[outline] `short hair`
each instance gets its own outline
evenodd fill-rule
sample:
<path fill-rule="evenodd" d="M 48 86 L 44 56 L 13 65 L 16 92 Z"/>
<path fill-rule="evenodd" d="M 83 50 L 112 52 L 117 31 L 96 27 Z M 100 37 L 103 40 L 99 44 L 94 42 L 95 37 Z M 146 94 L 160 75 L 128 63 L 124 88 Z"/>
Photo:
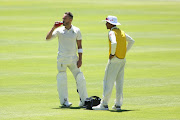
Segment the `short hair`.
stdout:
<path fill-rule="evenodd" d="M 73 14 L 70 12 L 65 12 L 66 16 L 67 14 L 73 21 Z"/>

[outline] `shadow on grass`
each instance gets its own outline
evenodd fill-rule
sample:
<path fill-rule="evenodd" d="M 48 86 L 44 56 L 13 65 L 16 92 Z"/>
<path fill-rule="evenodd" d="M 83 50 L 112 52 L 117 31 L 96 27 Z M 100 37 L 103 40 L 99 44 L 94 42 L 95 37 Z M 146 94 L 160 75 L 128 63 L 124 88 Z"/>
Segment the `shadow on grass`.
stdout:
<path fill-rule="evenodd" d="M 125 112 L 136 111 L 134 110 L 125 110 L 121 109 L 123 110 L 108 110 L 111 112 Z"/>
<path fill-rule="evenodd" d="M 87 109 L 79 107 L 72 107 L 66 108 L 68 107 L 61 107 L 63 106 L 56 108 L 51 108 L 54 109 L 80 109 L 89 110 L 91 109 Z M 125 110 L 121 109 L 123 110 L 108 110 L 106 111 L 113 112 L 124 112 L 137 111 L 135 110 L 127 110 L 123 109 Z M 91 110 L 94 111 L 96 110 Z M 98 111 L 99 111 L 99 110 L 98 109 Z"/>
<path fill-rule="evenodd" d="M 68 107 L 70 108 L 61 106 L 57 108 L 51 108 L 54 109 L 81 109 L 81 107 Z"/>

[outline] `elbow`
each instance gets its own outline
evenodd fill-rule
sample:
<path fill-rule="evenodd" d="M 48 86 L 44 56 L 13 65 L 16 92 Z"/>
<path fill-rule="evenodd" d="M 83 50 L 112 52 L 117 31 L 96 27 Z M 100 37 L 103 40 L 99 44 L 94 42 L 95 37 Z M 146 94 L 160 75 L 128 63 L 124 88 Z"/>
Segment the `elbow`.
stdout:
<path fill-rule="evenodd" d="M 128 44 L 132 44 L 132 45 L 136 42 L 133 40 L 131 41 L 129 41 Z"/>
<path fill-rule="evenodd" d="M 113 49 L 115 49 L 117 45 L 117 43 L 111 43 L 111 49 L 115 48 Z"/>
<path fill-rule="evenodd" d="M 50 40 L 50 38 L 48 37 L 46 37 L 46 41 Z"/>
<path fill-rule="evenodd" d="M 132 43 L 133 44 L 136 42 L 133 40 Z"/>
<path fill-rule="evenodd" d="M 133 38 L 132 41 L 133 45 L 135 42 L 135 40 Z"/>
<path fill-rule="evenodd" d="M 48 40 L 48 36 L 46 36 L 46 40 Z"/>

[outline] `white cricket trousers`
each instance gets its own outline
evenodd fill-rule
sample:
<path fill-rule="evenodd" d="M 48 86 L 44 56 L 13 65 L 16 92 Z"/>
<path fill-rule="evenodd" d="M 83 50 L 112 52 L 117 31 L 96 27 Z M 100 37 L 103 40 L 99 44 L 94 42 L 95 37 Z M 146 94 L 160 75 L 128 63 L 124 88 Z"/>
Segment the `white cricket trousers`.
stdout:
<path fill-rule="evenodd" d="M 60 103 L 62 106 L 64 102 L 68 101 L 68 97 L 67 80 L 67 75 L 66 71 L 67 67 L 69 68 L 73 75 L 76 81 L 77 88 L 78 94 L 79 92 L 80 101 L 80 103 L 81 101 L 83 105 L 86 98 L 88 98 L 86 86 L 86 83 L 85 78 L 83 74 L 79 68 L 78 68 L 76 63 L 66 64 L 62 64 L 61 62 L 57 61 L 57 67 L 58 71 L 57 78 L 57 86 L 60 102 Z"/>
<path fill-rule="evenodd" d="M 107 65 L 106 67 L 104 79 L 103 84 L 103 98 L 101 102 L 101 104 L 106 105 L 108 105 L 108 103 L 110 99 L 112 91 L 114 84 L 115 82 L 116 88 L 116 96 L 115 105 L 120 106 L 122 106 L 123 100 L 123 90 L 124 74 L 124 69 L 126 61 L 125 57 L 124 59 L 120 59 L 115 56 L 110 60 L 109 60 Z"/>

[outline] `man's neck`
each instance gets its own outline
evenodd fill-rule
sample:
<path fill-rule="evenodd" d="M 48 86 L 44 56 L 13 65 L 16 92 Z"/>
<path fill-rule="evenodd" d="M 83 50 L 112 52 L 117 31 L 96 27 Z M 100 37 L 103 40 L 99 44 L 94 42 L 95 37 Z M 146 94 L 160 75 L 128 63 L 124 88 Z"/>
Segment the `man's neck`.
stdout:
<path fill-rule="evenodd" d="M 111 30 L 118 27 L 114 26 L 113 26 L 109 29 Z"/>
<path fill-rule="evenodd" d="M 71 26 L 71 24 L 64 27 L 68 30 L 71 29 L 72 24 Z"/>

